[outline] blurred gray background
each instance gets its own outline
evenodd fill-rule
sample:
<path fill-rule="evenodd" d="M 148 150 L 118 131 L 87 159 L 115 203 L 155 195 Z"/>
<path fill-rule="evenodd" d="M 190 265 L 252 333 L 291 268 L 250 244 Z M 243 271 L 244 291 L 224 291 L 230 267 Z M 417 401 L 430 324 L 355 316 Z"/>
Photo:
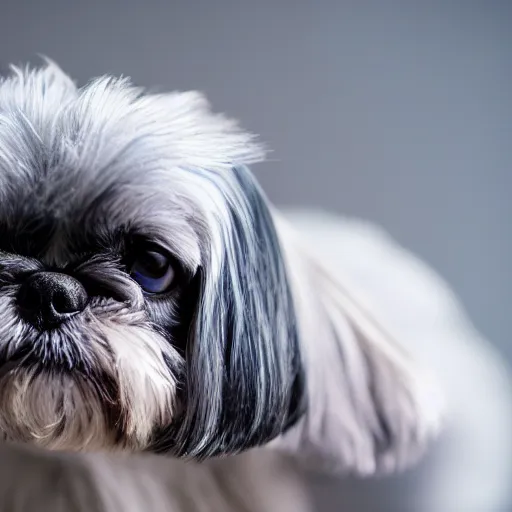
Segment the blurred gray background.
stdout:
<path fill-rule="evenodd" d="M 2 0 L 0 11 L 0 64 L 38 62 L 36 54 L 46 54 L 80 82 L 104 73 L 130 75 L 138 84 L 169 89 L 198 89 L 207 93 L 215 109 L 240 119 L 245 127 L 260 134 L 273 150 L 270 161 L 254 169 L 271 199 L 278 204 L 316 206 L 376 221 L 435 267 L 455 288 L 478 328 L 512 361 L 512 344 L 509 340 L 512 297 L 512 231 L 509 226 L 512 213 L 512 1 L 451 1 L 437 2 L 256 0 L 162 1 L 128 1 Z M 398 505 L 387 495 L 414 493 L 414 474 L 377 483 L 367 497 L 357 503 L 357 511 L 413 511 L 412 505 Z M 350 503 L 354 482 L 333 490 L 334 484 L 316 483 L 320 510 L 335 510 Z"/>

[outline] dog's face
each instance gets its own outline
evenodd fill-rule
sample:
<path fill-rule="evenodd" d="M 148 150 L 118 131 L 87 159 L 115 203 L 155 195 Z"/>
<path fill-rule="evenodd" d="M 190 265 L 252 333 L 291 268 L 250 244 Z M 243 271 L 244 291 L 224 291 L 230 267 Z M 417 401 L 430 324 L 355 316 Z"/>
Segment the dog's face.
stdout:
<path fill-rule="evenodd" d="M 0 83 L 0 431 L 5 439 L 32 443 L 54 449 L 78 450 L 115 449 L 169 451 L 175 454 L 199 457 L 235 452 L 271 440 L 295 420 L 301 411 L 302 381 L 294 313 L 280 249 L 266 201 L 245 165 L 260 159 L 262 150 L 230 121 L 210 113 L 204 99 L 196 93 L 147 95 L 124 80 L 100 79 L 79 90 L 54 64 L 39 70 L 16 71 Z"/>

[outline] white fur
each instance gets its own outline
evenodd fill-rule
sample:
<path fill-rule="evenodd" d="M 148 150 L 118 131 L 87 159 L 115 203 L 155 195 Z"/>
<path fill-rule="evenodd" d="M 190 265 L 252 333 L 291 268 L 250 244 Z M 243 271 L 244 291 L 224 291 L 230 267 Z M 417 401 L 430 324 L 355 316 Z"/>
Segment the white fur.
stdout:
<path fill-rule="evenodd" d="M 315 255 L 315 245 L 309 247 L 276 213 L 276 218 L 287 257 L 301 324 L 304 360 L 307 370 L 310 409 L 299 425 L 274 442 L 274 446 L 279 447 L 305 458 L 310 466 L 315 461 L 332 469 L 353 471 L 363 474 L 392 471 L 406 467 L 417 460 L 431 439 L 438 435 L 443 408 L 442 394 L 426 369 L 421 369 L 418 361 L 412 360 L 404 350 L 404 341 L 391 334 L 386 323 L 379 321 L 373 308 L 369 307 L 360 286 L 344 276 L 343 269 L 324 264 L 324 245 L 320 246 L 320 253 Z M 379 436 L 385 436 L 379 423 L 379 417 L 387 422 L 392 439 L 390 445 L 381 450 L 378 445 Z"/>
<path fill-rule="evenodd" d="M 70 172 L 89 167 L 90 179 L 95 178 L 95 172 L 103 172 L 109 164 L 114 167 L 118 156 L 126 153 L 136 158 L 132 165 L 151 163 L 150 168 L 163 159 L 167 170 L 177 167 L 188 169 L 208 169 L 212 171 L 226 171 L 235 162 L 240 165 L 262 161 L 265 152 L 252 135 L 240 130 L 236 122 L 221 115 L 212 113 L 205 97 L 199 92 L 178 92 L 162 94 L 143 94 L 143 88 L 133 87 L 127 78 L 100 77 L 81 89 L 76 87 L 71 80 L 55 63 L 48 61 L 48 65 L 41 69 L 23 69 L 12 67 L 12 74 L 0 80 L 0 162 L 2 189 L 9 188 L 7 177 L 15 172 L 18 179 L 31 176 L 39 154 L 32 150 L 53 151 L 51 157 L 58 158 L 58 165 L 69 165 Z M 115 177 L 115 170 L 109 168 L 109 173 Z M 147 144 L 147 153 L 141 150 Z"/>
<path fill-rule="evenodd" d="M 104 321 L 101 329 L 109 344 L 115 359 L 115 366 L 119 382 L 120 396 L 120 405 L 123 410 L 128 411 L 127 419 L 126 432 L 130 441 L 130 449 L 137 450 L 145 449 L 155 426 L 162 427 L 169 425 L 177 412 L 178 406 L 176 397 L 177 385 L 176 376 L 170 373 L 164 361 L 163 354 L 175 359 L 177 355 L 167 341 L 150 329 L 142 329 L 125 325 L 121 322 Z"/>
<path fill-rule="evenodd" d="M 425 465 L 415 477 L 407 476 L 403 485 L 412 486 L 416 494 L 415 505 L 420 512 L 472 510 L 499 512 L 511 509 L 510 483 L 512 479 L 512 373 L 504 360 L 474 326 L 457 297 L 444 280 L 415 255 L 405 249 L 379 227 L 367 222 L 320 212 L 306 211 L 287 211 L 286 216 L 297 229 L 302 242 L 344 286 L 362 299 L 379 323 L 385 327 L 416 362 L 426 369 L 442 391 L 445 415 L 441 439 L 433 444 Z M 368 483 L 360 492 L 384 493 L 383 503 L 403 503 L 397 496 L 390 501 L 382 487 Z M 431 418 L 430 407 L 437 404 L 427 399 L 424 403 L 426 418 Z M 333 392 L 331 405 L 338 400 Z"/>

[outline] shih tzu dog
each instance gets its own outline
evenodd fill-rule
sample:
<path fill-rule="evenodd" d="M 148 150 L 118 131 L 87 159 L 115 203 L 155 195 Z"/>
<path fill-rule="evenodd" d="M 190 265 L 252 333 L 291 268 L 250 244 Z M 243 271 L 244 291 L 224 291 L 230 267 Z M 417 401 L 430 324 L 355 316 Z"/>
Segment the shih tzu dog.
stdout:
<path fill-rule="evenodd" d="M 213 113 L 199 93 L 148 94 L 125 79 L 102 77 L 79 88 L 52 62 L 39 69 L 16 69 L 0 81 L 0 427 L 4 475 L 0 498 L 14 510 L 57 510 L 65 496 L 84 510 L 201 510 L 206 502 L 212 510 L 240 510 L 226 480 L 252 498 L 242 510 L 256 510 L 260 501 L 284 492 L 296 473 L 284 456 L 308 466 L 366 474 L 395 471 L 415 460 L 438 430 L 441 407 L 435 386 L 419 371 L 393 333 L 375 315 L 351 281 L 322 261 L 321 253 L 305 244 L 286 218 L 271 207 L 247 166 L 261 160 L 265 153 L 253 136 L 243 133 L 233 121 Z M 261 510 L 287 510 L 283 501 L 266 501 Z M 60 474 L 60 485 L 50 483 L 52 471 Z M 126 453 L 161 456 L 127 457 Z"/>

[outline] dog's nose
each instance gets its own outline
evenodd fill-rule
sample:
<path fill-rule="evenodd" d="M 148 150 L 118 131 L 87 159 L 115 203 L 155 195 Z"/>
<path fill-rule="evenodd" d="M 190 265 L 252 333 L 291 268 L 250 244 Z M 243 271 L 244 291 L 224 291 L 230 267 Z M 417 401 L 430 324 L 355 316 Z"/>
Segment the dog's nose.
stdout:
<path fill-rule="evenodd" d="M 30 321 L 40 328 L 49 328 L 54 327 L 74 315 L 84 310 L 88 301 L 87 292 L 80 282 L 71 276 L 55 272 L 40 272 L 30 276 L 20 288 L 18 296 L 18 305 L 23 312 L 28 315 Z"/>

